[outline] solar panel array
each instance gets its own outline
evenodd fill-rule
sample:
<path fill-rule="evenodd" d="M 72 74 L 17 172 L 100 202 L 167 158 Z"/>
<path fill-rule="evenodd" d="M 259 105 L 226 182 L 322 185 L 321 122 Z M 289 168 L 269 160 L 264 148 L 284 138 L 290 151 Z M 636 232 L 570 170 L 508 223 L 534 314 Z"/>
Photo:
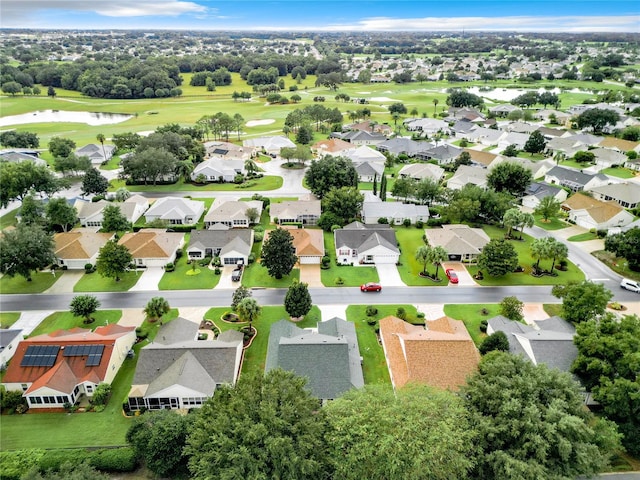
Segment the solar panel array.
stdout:
<path fill-rule="evenodd" d="M 60 348 L 58 345 L 34 345 L 28 346 L 21 363 L 21 367 L 50 367 L 54 365 Z"/>
<path fill-rule="evenodd" d="M 104 345 L 71 345 L 65 347 L 63 355 L 67 357 L 87 356 L 86 366 L 96 366 L 100 364 L 102 356 L 104 349 Z"/>

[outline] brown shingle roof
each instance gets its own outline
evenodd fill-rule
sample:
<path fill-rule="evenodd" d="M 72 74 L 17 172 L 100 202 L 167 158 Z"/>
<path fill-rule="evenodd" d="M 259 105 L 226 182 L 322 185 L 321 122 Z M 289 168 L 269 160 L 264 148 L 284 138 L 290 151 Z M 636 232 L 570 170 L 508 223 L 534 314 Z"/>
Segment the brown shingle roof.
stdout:
<path fill-rule="evenodd" d="M 612 148 L 620 151 L 625 152 L 636 149 L 640 144 L 640 142 L 635 142 L 621 139 L 613 137 L 606 137 L 597 145 L 604 148 Z"/>
<path fill-rule="evenodd" d="M 456 389 L 465 383 L 466 377 L 475 371 L 480 358 L 479 354 L 463 322 L 446 317 L 426 322 L 425 327 L 412 325 L 394 316 L 389 316 L 380 320 L 380 333 L 393 385 L 397 389 L 410 382 L 426 384 L 441 388 Z"/>
<path fill-rule="evenodd" d="M 145 229 L 138 232 L 124 234 L 118 243 L 125 246 L 130 252 L 134 258 L 161 258 L 170 257 L 173 253 L 181 244 L 184 238 L 184 234 L 175 232 L 167 232 L 161 229 Z"/>
<path fill-rule="evenodd" d="M 310 229 L 286 228 L 293 237 L 293 244 L 296 250 L 296 256 L 324 255 L 324 239 L 322 230 Z"/>
<path fill-rule="evenodd" d="M 55 248 L 55 253 L 56 257 L 64 259 L 88 259 L 94 256 L 107 241 L 114 236 L 112 233 L 98 233 L 81 229 L 63 233 L 59 233 L 54 236 Z"/>
<path fill-rule="evenodd" d="M 599 223 L 607 221 L 622 211 L 623 207 L 612 201 L 601 201 L 589 196 L 580 193 L 576 193 L 562 203 L 563 208 L 567 210 L 586 210 L 593 219 Z"/>

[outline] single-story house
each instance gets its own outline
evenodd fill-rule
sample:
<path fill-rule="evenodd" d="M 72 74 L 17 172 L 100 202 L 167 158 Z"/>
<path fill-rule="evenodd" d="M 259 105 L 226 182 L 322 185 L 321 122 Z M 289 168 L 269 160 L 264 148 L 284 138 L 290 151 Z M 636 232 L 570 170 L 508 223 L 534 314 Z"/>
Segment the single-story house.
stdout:
<path fill-rule="evenodd" d="M 137 232 L 127 233 L 122 236 L 117 244 L 123 245 L 128 249 L 133 257 L 134 263 L 140 267 L 161 267 L 169 263 L 175 262 L 177 250 L 183 247 L 184 243 L 185 234 L 177 232 L 168 232 L 163 229 L 143 229 Z"/>
<path fill-rule="evenodd" d="M 332 137 L 336 137 L 351 143 L 353 145 L 359 146 L 372 145 L 377 145 L 382 143 L 386 141 L 387 137 L 380 133 L 371 133 L 366 131 L 358 130 L 353 130 L 343 134 L 338 134 L 335 132 L 331 134 Z"/>
<path fill-rule="evenodd" d="M 269 154 L 279 155 L 282 148 L 294 148 L 297 146 L 290 139 L 284 136 L 268 136 L 266 137 L 262 137 L 243 140 L 243 147 L 252 149 L 253 152 L 258 152 L 263 151 Z"/>
<path fill-rule="evenodd" d="M 521 108 L 514 105 L 508 104 L 499 104 L 490 108 L 489 111 L 497 116 L 502 117 L 507 117 L 511 113 L 516 111 L 521 112 L 522 110 Z"/>
<path fill-rule="evenodd" d="M 229 142 L 219 141 L 210 141 L 204 143 L 205 150 L 207 159 L 215 158 L 222 159 L 240 160 L 245 161 L 251 158 L 252 149 L 243 147 Z"/>
<path fill-rule="evenodd" d="M 377 224 L 380 218 L 386 218 L 389 224 L 398 225 L 403 223 L 406 219 L 410 220 L 413 225 L 418 221 L 426 222 L 429 218 L 429 207 L 425 205 L 407 204 L 399 202 L 364 202 L 362 210 L 362 219 L 365 224 Z"/>
<path fill-rule="evenodd" d="M 320 158 L 321 158 L 327 155 L 337 156 L 341 156 L 348 151 L 352 150 L 355 148 L 353 144 L 338 138 L 331 138 L 317 142 L 311 146 L 311 150 Z"/>
<path fill-rule="evenodd" d="M 253 222 L 259 222 L 263 208 L 263 202 L 258 200 L 242 201 L 228 200 L 224 198 L 218 198 L 213 203 L 204 218 L 204 222 L 205 228 L 209 228 L 216 223 L 220 223 L 233 228 L 248 228 L 252 222 L 250 220 L 246 212 L 253 208 L 257 215 Z"/>
<path fill-rule="evenodd" d="M 602 201 L 613 201 L 617 203 L 621 206 L 628 209 L 634 209 L 640 205 L 640 184 L 633 182 L 625 182 L 621 183 L 603 185 L 590 189 L 589 191 L 593 196 L 595 198 Z"/>
<path fill-rule="evenodd" d="M 0 329 L 0 368 L 5 369 L 9 361 L 13 357 L 19 343 L 23 339 L 22 329 Z"/>
<path fill-rule="evenodd" d="M 307 378 L 307 386 L 312 395 L 324 401 L 338 398 L 352 388 L 362 388 L 364 384 L 360 353 L 354 324 L 336 317 L 329 320 L 318 323 L 317 330 L 301 329 L 288 320 L 282 320 L 271 325 L 264 373 L 276 368 L 281 368 Z"/>
<path fill-rule="evenodd" d="M 416 158 L 423 160 L 435 160 L 440 165 L 451 163 L 457 159 L 464 149 L 448 144 L 441 144 L 441 145 L 421 151 L 416 154 Z"/>
<path fill-rule="evenodd" d="M 466 148 L 465 147 L 464 152 L 468 153 L 471 161 L 471 166 L 478 166 L 482 168 L 488 168 L 491 164 L 497 160 L 504 158 L 500 155 L 485 151 L 478 150 Z"/>
<path fill-rule="evenodd" d="M 102 383 L 112 383 L 118 371 L 136 340 L 135 326 L 125 327 L 114 323 L 104 326 L 99 326 L 95 330 L 76 328 L 39 335 L 20 341 L 3 379 L 3 384 L 7 390 L 21 390 L 31 409 L 63 409 L 65 404 L 75 405 L 81 396 L 92 397 L 97 386 Z"/>
<path fill-rule="evenodd" d="M 27 153 L 22 151 L 10 150 L 4 150 L 0 152 L 0 162 L 14 162 L 18 163 L 20 162 L 27 161 L 32 162 L 35 166 L 44 167 L 48 165 L 46 161 L 32 154 Z"/>
<path fill-rule="evenodd" d="M 596 166 L 600 169 L 610 168 L 616 166 L 622 166 L 626 164 L 628 158 L 625 154 L 613 149 L 607 148 L 596 148 L 588 151 L 595 155 L 595 162 Z"/>
<path fill-rule="evenodd" d="M 395 232 L 389 225 L 365 225 L 359 222 L 354 222 L 341 229 L 335 229 L 334 234 L 337 263 L 342 264 L 394 264 L 398 262 L 400 252 L 398 248 Z"/>
<path fill-rule="evenodd" d="M 487 188 L 487 179 L 489 172 L 488 170 L 480 167 L 467 165 L 460 165 L 453 176 L 447 180 L 447 188 L 451 190 L 461 190 L 465 185 L 470 184 L 483 188 Z"/>
<path fill-rule="evenodd" d="M 296 255 L 300 264 L 320 264 L 325 252 L 323 231 L 318 229 L 290 228 L 285 227 L 292 236 Z M 268 238 L 270 230 L 265 233 L 265 240 Z"/>
<path fill-rule="evenodd" d="M 236 265 L 240 264 L 247 265 L 253 243 L 254 233 L 253 229 L 232 229 L 225 225 L 217 224 L 206 230 L 193 230 L 191 233 L 187 253 L 189 259 L 200 259 L 208 256 L 215 257 L 219 257 L 222 265 Z"/>
<path fill-rule="evenodd" d="M 607 230 L 614 227 L 623 227 L 634 221 L 634 216 L 615 202 L 605 202 L 581 193 L 576 193 L 562 203 L 561 208 L 568 212 L 569 220 L 586 229 Z"/>
<path fill-rule="evenodd" d="M 97 166 L 107 162 L 112 158 L 116 148 L 114 145 L 106 145 L 88 144 L 76 150 L 75 154 L 79 157 L 85 156 L 89 158 L 92 165 Z"/>
<path fill-rule="evenodd" d="M 448 133 L 449 131 L 449 124 L 441 119 L 427 118 L 413 118 L 404 120 L 403 124 L 408 131 L 419 131 L 431 135 L 439 132 Z"/>
<path fill-rule="evenodd" d="M 640 152 L 640 142 L 636 141 L 631 141 L 618 138 L 614 137 L 607 137 L 603 139 L 598 143 L 598 147 L 612 149 L 622 153 L 625 153 L 629 151 L 633 151 Z"/>
<path fill-rule="evenodd" d="M 56 233 L 54 236 L 54 254 L 56 258 L 56 263 L 62 267 L 66 266 L 69 269 L 84 269 L 86 264 L 95 264 L 101 248 L 112 238 L 114 237 L 114 233 L 98 233 L 89 229 L 79 228 L 68 232 Z"/>
<path fill-rule="evenodd" d="M 349 159 L 355 164 L 366 162 L 373 163 L 380 163 L 384 168 L 384 163 L 386 162 L 386 158 L 384 154 L 367 146 L 362 146 L 357 148 L 343 152 L 343 153 L 340 155 Z"/>
<path fill-rule="evenodd" d="M 110 202 L 103 200 L 96 202 L 87 201 L 79 199 L 74 203 L 80 223 L 84 227 L 102 227 L 103 217 L 103 211 L 106 206 L 113 205 L 119 207 L 121 213 L 129 222 L 134 223 L 138 221 L 149 207 L 148 199 L 140 195 L 133 195 L 123 202 Z"/>
<path fill-rule="evenodd" d="M 244 167 L 245 161 L 241 160 L 232 160 L 216 158 L 211 158 L 200 163 L 196 166 L 191 174 L 191 178 L 194 182 L 199 178 L 205 177 L 207 182 L 233 182 L 236 176 L 237 175 L 245 175 L 245 169 Z"/>
<path fill-rule="evenodd" d="M 433 247 L 440 246 L 444 248 L 448 255 L 448 261 L 463 261 L 467 262 L 476 261 L 483 248 L 490 240 L 489 236 L 480 228 L 472 228 L 466 225 L 458 224 L 442 225 L 441 228 L 426 229 L 425 234 L 428 244 Z"/>
<path fill-rule="evenodd" d="M 538 130 L 539 126 L 526 122 L 516 121 L 510 123 L 506 125 L 505 130 L 511 132 L 523 133 L 530 136 L 530 134 L 537 130 Z"/>
<path fill-rule="evenodd" d="M 606 175 L 600 174 L 592 174 L 584 173 L 578 170 L 557 166 L 547 172 L 544 178 L 546 183 L 561 185 L 568 188 L 574 192 L 591 189 L 598 186 L 609 184 L 609 179 Z"/>
<path fill-rule="evenodd" d="M 155 201 L 151 207 L 146 211 L 145 216 L 146 222 L 151 222 L 155 220 L 163 220 L 167 222 L 171 225 L 193 225 L 197 223 L 204 212 L 204 202 L 180 197 L 164 197 Z"/>
<path fill-rule="evenodd" d="M 445 316 L 433 321 L 426 321 L 424 326 L 410 324 L 394 316 L 389 316 L 380 320 L 380 336 L 392 384 L 395 389 L 400 388 L 409 383 L 425 384 L 444 389 L 457 389 L 466 383 L 466 377 L 475 372 L 480 359 L 480 355 L 463 322 Z"/>
<path fill-rule="evenodd" d="M 398 173 L 399 177 L 412 178 L 419 181 L 423 179 L 428 178 L 436 182 L 440 182 L 444 176 L 444 169 L 440 166 L 428 163 L 414 163 L 403 166 Z"/>
<path fill-rule="evenodd" d="M 151 410 L 199 408 L 214 395 L 217 388 L 223 385 L 235 385 L 239 374 L 243 351 L 243 333 L 233 330 L 222 332 L 215 340 L 197 341 L 198 323 L 179 317 L 170 322 L 162 325 L 154 341 L 140 350 L 132 385 L 128 395 L 128 406 L 131 411 L 146 409 Z"/>
<path fill-rule="evenodd" d="M 271 203 L 269 209 L 271 223 L 283 224 L 290 223 L 300 223 L 304 225 L 315 225 L 321 214 L 321 200 L 296 200 L 294 201 L 285 201 L 277 203 Z"/>
<path fill-rule="evenodd" d="M 404 154 L 411 158 L 415 156 L 418 151 L 434 146 L 431 144 L 427 144 L 423 142 L 418 142 L 409 138 L 395 137 L 377 145 L 378 151 L 395 155 Z"/>
<path fill-rule="evenodd" d="M 364 161 L 362 162 L 354 163 L 355 170 L 358 175 L 359 180 L 363 182 L 373 182 L 376 178 L 379 182 L 384 174 L 385 164 L 373 161 Z"/>
<path fill-rule="evenodd" d="M 555 368 L 564 372 L 570 372 L 572 365 L 578 354 L 577 348 L 573 342 L 575 328 L 568 322 L 557 316 L 534 322 L 538 328 L 515 321 L 499 315 L 489 320 L 487 327 L 487 334 L 492 334 L 498 331 L 505 333 L 509 342 L 509 352 L 515 355 L 520 355 L 536 365 L 544 363 L 550 368 Z"/>
<path fill-rule="evenodd" d="M 510 132 L 505 135 L 501 136 L 498 141 L 498 148 L 502 149 L 506 149 L 510 145 L 515 145 L 520 150 L 524 149 L 524 147 L 530 136 L 529 134 L 514 132 Z"/>
<path fill-rule="evenodd" d="M 533 209 L 537 208 L 544 197 L 553 197 L 556 201 L 561 202 L 567 198 L 568 194 L 565 190 L 559 187 L 540 182 L 532 182 L 525 192 L 521 202 L 523 206 Z"/>
<path fill-rule="evenodd" d="M 483 145 L 488 146 L 497 145 L 499 141 L 505 134 L 503 131 L 495 129 L 483 127 L 477 127 L 476 129 L 470 130 L 465 134 L 460 135 L 461 138 L 465 138 L 469 141 Z"/>

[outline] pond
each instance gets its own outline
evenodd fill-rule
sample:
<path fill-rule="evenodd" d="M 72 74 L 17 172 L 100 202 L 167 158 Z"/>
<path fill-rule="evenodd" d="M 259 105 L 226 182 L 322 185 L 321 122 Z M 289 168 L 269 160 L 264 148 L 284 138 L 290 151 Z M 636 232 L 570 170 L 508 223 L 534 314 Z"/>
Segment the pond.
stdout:
<path fill-rule="evenodd" d="M 70 111 L 52 110 L 41 110 L 18 115 L 8 116 L 0 118 L 0 127 L 12 125 L 19 125 L 35 123 L 61 122 L 74 123 L 84 123 L 93 126 L 115 124 L 123 122 L 133 117 L 133 115 L 103 112 Z"/>

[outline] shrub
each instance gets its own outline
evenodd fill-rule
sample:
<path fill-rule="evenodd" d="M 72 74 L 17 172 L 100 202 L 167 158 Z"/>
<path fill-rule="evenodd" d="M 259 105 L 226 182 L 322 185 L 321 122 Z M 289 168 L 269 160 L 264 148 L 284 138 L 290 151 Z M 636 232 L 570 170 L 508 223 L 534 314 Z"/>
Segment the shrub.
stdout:
<path fill-rule="evenodd" d="M 120 447 L 122 448 L 109 449 L 105 449 L 94 451 L 89 458 L 89 464 L 100 471 L 111 472 L 131 472 L 137 469 L 138 465 L 134 450 L 129 447 Z"/>
<path fill-rule="evenodd" d="M 26 399 L 22 396 L 23 392 L 19 390 L 6 390 L 4 387 L 0 389 L 0 405 L 2 409 L 15 410 L 18 406 L 23 404 L 26 405 Z"/>
<path fill-rule="evenodd" d="M 407 218 L 405 218 L 402 223 L 404 227 L 409 227 L 411 224 L 411 220 Z"/>
<path fill-rule="evenodd" d="M 220 275 L 221 273 L 221 269 L 219 267 L 215 267 L 214 272 L 215 275 Z"/>
<path fill-rule="evenodd" d="M 89 455 L 87 451 L 80 449 L 70 449 L 68 450 L 49 450 L 44 453 L 38 464 L 40 471 L 48 471 L 52 470 L 56 471 L 60 470 L 61 465 L 68 462 L 74 465 L 78 465 L 88 459 Z"/>
<path fill-rule="evenodd" d="M 335 280 L 335 284 L 338 285 L 343 285 L 344 283 L 344 279 L 341 278 L 343 277 L 337 277 Z"/>
<path fill-rule="evenodd" d="M 380 217 L 378 220 L 378 224 L 388 224 L 389 222 L 387 218 L 385 217 Z"/>
<path fill-rule="evenodd" d="M 177 249 L 176 252 L 176 261 L 182 257 L 183 255 L 183 250 L 181 249 Z"/>
<path fill-rule="evenodd" d="M 254 235 L 254 243 L 258 243 L 262 241 L 264 237 L 264 236 L 263 232 L 255 232 Z"/>
<path fill-rule="evenodd" d="M 417 318 L 421 319 L 425 318 L 425 313 L 423 312 L 418 312 L 417 314 Z"/>
<path fill-rule="evenodd" d="M 485 316 L 490 314 L 488 313 L 490 313 L 488 309 L 483 307 L 480 311 L 481 315 Z"/>
<path fill-rule="evenodd" d="M 417 220 L 415 224 L 415 227 L 418 229 L 422 229 L 424 226 L 424 222 L 420 220 Z"/>
<path fill-rule="evenodd" d="M 488 321 L 486 320 L 482 320 L 480 323 L 479 328 L 481 332 L 486 333 L 488 325 Z"/>
<path fill-rule="evenodd" d="M 164 268 L 165 272 L 172 272 L 175 270 L 175 266 L 174 263 L 170 262 L 166 264 Z"/>
<path fill-rule="evenodd" d="M 398 307 L 396 311 L 396 316 L 401 319 L 404 320 L 407 318 L 407 313 L 404 307 Z"/>
<path fill-rule="evenodd" d="M 484 355 L 491 351 L 495 351 L 496 350 L 505 352 L 509 352 L 509 343 L 507 337 L 503 331 L 497 331 L 484 339 L 479 348 L 480 353 Z"/>
<path fill-rule="evenodd" d="M 101 383 L 95 388 L 91 403 L 94 405 L 106 405 L 111 394 L 111 385 L 107 383 Z"/>
<path fill-rule="evenodd" d="M 366 315 L 370 317 L 375 315 L 378 313 L 378 309 L 375 307 L 371 305 L 370 305 L 366 307 Z"/>
<path fill-rule="evenodd" d="M 86 274 L 92 273 L 95 271 L 94 266 L 90 263 L 88 263 L 84 265 L 84 269 Z"/>
<path fill-rule="evenodd" d="M 256 254 L 252 253 L 248 256 L 248 264 L 251 264 L 255 262 L 255 255 Z"/>
<path fill-rule="evenodd" d="M 377 320 L 374 318 L 368 318 L 367 320 L 367 324 L 371 326 L 375 326 L 377 324 Z"/>
<path fill-rule="evenodd" d="M 330 257 L 327 255 L 326 255 L 322 257 L 321 264 L 321 268 L 326 269 L 330 268 Z"/>

